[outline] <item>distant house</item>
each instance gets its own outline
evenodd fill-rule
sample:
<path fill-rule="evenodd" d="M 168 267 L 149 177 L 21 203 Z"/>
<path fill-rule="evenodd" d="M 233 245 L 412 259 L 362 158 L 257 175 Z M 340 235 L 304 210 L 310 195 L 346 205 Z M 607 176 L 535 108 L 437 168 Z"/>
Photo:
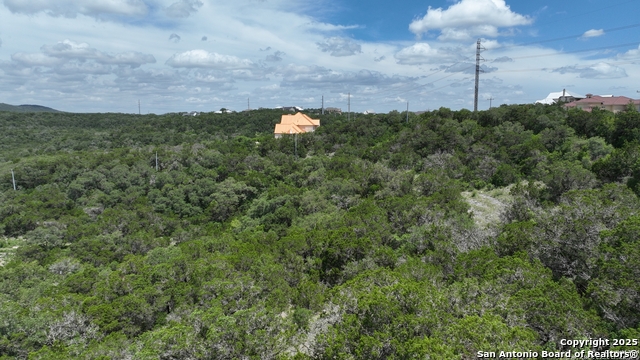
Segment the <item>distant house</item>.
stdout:
<path fill-rule="evenodd" d="M 282 111 L 291 112 L 298 112 L 304 110 L 303 108 L 295 106 L 290 106 L 284 107 L 280 106 L 282 107 L 278 107 L 275 109 L 281 109 Z"/>
<path fill-rule="evenodd" d="M 597 108 L 615 113 L 626 110 L 627 106 L 631 103 L 640 112 L 640 101 L 623 96 L 603 95 L 603 96 L 587 94 L 585 98 L 580 100 L 574 101 L 564 105 L 566 108 L 578 108 L 586 111 L 590 111 L 595 108 Z"/>
<path fill-rule="evenodd" d="M 299 112 L 293 115 L 282 115 L 280 123 L 275 125 L 275 129 L 274 132 L 275 138 L 279 138 L 286 134 L 292 134 L 312 132 L 318 127 L 320 126 L 320 119 L 313 119 L 306 115 Z"/>
<path fill-rule="evenodd" d="M 328 108 L 324 108 L 324 112 L 327 113 L 333 113 L 342 114 L 342 112 L 341 108 L 331 107 L 326 107 Z"/>
<path fill-rule="evenodd" d="M 547 104 L 550 105 L 559 102 L 565 102 L 563 103 L 571 102 L 585 98 L 585 96 L 579 95 L 563 89 L 563 91 L 559 92 L 553 92 L 549 94 L 546 98 L 541 100 L 537 100 L 535 103 Z"/>

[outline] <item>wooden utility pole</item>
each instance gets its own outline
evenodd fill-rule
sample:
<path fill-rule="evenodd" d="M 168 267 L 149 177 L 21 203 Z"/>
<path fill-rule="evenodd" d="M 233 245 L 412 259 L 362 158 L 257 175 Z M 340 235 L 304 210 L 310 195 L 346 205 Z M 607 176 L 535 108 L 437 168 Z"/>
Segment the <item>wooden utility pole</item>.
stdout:
<path fill-rule="evenodd" d="M 492 100 L 494 100 L 493 96 L 492 98 L 491 96 L 488 100 L 490 101 L 490 108 L 489 109 L 493 108 L 492 107 Z"/>
<path fill-rule="evenodd" d="M 139 116 L 141 113 L 140 100 L 138 100 Z"/>

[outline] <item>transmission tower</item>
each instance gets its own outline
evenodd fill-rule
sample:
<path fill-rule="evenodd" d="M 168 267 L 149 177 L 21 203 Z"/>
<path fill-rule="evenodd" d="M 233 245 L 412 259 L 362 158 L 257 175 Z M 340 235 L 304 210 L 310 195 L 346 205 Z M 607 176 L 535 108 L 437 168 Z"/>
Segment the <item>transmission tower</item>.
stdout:
<path fill-rule="evenodd" d="M 477 112 L 478 105 L 478 101 L 479 79 L 479 75 L 482 71 L 480 68 L 480 60 L 484 61 L 484 60 L 480 55 L 481 50 L 486 50 L 485 48 L 481 46 L 481 39 L 477 39 L 476 58 L 476 62 L 475 81 L 474 104 L 474 112 Z"/>
<path fill-rule="evenodd" d="M 348 121 L 350 121 L 350 91 L 348 94 Z"/>

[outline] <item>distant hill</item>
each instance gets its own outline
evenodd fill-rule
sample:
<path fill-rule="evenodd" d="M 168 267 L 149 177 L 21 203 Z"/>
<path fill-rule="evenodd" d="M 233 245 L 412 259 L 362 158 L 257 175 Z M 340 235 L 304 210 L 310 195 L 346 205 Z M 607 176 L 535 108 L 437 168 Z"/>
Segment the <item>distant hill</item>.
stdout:
<path fill-rule="evenodd" d="M 48 107 L 37 105 L 18 105 L 18 106 L 2 103 L 0 103 L 0 111 L 15 112 L 61 112 L 59 111 Z"/>

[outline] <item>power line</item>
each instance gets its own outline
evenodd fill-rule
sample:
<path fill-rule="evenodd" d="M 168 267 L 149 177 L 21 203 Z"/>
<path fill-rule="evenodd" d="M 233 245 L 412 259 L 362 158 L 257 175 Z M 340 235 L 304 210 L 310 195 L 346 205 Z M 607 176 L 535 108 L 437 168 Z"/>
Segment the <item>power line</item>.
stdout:
<path fill-rule="evenodd" d="M 577 34 L 555 38 L 537 41 L 519 44 L 508 45 L 504 45 L 493 48 L 487 50 L 492 50 L 505 49 L 517 47 L 539 44 L 564 40 L 579 38 L 585 34 L 583 33 L 580 34 Z M 638 27 L 640 27 L 640 23 L 628 25 L 609 29 L 605 29 L 601 30 L 605 33 L 608 33 L 628 29 Z"/>
<path fill-rule="evenodd" d="M 549 68 L 530 68 L 528 69 L 524 69 L 504 70 L 500 70 L 492 71 L 492 73 L 524 72 L 544 71 L 553 70 Z M 609 62 L 606 64 L 612 65 L 616 65 L 633 64 L 637 62 L 635 61 L 625 61 L 621 62 Z M 593 66 L 593 64 L 588 64 L 590 65 L 584 65 L 573 67 L 576 69 L 587 69 Z"/>
<path fill-rule="evenodd" d="M 536 55 L 532 55 L 510 58 L 515 60 L 518 59 L 534 58 L 541 57 L 551 56 L 555 56 L 573 53 L 585 52 L 597 50 L 603 50 L 617 48 L 630 46 L 634 46 L 638 44 L 638 42 L 632 42 L 634 43 L 629 43 L 607 46 L 600 47 L 585 49 L 568 51 L 564 51 L 560 53 L 552 53 Z"/>

